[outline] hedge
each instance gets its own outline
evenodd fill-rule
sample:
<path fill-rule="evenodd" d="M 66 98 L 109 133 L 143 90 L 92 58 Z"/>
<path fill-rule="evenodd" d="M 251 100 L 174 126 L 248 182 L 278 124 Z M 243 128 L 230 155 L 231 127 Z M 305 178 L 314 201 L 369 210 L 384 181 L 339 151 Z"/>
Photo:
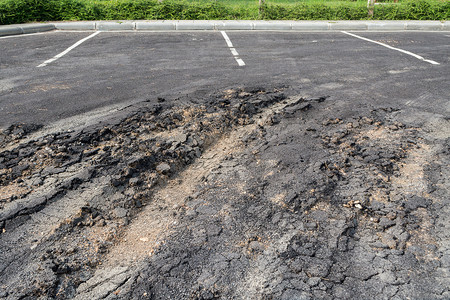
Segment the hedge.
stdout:
<path fill-rule="evenodd" d="M 117 0 L 105 1 L 83 0 L 0 0 L 0 25 L 42 21 L 83 20 L 155 20 L 159 19 L 172 20 L 212 20 L 255 19 L 278 20 L 363 20 L 368 18 L 365 2 L 335 2 L 328 4 L 324 2 L 301 2 L 297 4 L 265 4 L 261 14 L 256 6 L 233 6 L 227 5 L 222 2 L 212 1 L 195 2 L 184 0 L 165 0 L 161 2 L 154 0 Z M 450 1 L 426 0 L 412 1 L 376 6 L 375 13 L 372 19 L 399 20 L 447 20 L 450 13 Z"/>

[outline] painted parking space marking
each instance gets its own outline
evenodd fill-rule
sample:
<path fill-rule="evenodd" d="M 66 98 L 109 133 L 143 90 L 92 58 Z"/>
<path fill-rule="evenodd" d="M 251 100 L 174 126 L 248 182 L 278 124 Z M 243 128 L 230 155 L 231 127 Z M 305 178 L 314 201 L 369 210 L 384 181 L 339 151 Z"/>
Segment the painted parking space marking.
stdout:
<path fill-rule="evenodd" d="M 225 31 L 221 31 L 221 33 L 225 40 L 232 54 L 237 62 L 239 66 L 245 66 L 245 62 L 240 58 L 239 59 L 239 54 L 235 48 L 234 47 L 231 41 Z"/>
<path fill-rule="evenodd" d="M 39 35 L 45 35 L 55 33 L 58 31 L 48 31 L 46 32 L 31 33 L 23 34 L 13 35 L 0 37 L 0 39 L 5 39 L 16 38 L 32 36 Z"/>
<path fill-rule="evenodd" d="M 439 65 L 441 64 L 435 61 L 426 59 L 423 57 L 419 55 L 412 53 L 412 52 L 401 49 L 379 42 L 354 34 L 344 31 L 340 31 L 343 33 L 354 37 L 357 38 L 370 42 L 383 46 L 390 49 L 395 50 L 400 52 L 414 57 L 418 59 L 429 63 L 435 65 Z"/>
<path fill-rule="evenodd" d="M 75 48 L 77 47 L 86 41 L 94 37 L 100 33 L 100 31 L 98 31 L 94 33 L 85 38 L 82 39 L 71 46 L 64 51 L 50 59 L 41 64 L 37 66 L 39 68 L 44 67 L 53 62 L 57 60 L 65 55 Z"/>

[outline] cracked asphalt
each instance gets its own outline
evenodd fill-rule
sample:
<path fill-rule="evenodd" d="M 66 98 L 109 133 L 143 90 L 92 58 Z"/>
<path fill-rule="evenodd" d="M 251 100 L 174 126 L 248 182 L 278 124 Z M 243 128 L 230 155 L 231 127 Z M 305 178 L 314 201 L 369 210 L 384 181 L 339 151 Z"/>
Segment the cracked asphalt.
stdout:
<path fill-rule="evenodd" d="M 342 33 L 227 32 L 232 48 L 220 32 L 156 33 L 101 32 L 44 67 L 37 67 L 93 32 L 54 32 L 0 39 L 0 298 L 9 299 L 450 299 L 449 179 L 450 37 L 444 32 L 352 32 L 388 47 Z M 246 66 L 237 65 L 237 54 Z M 431 64 L 416 56 L 439 63 Z"/>

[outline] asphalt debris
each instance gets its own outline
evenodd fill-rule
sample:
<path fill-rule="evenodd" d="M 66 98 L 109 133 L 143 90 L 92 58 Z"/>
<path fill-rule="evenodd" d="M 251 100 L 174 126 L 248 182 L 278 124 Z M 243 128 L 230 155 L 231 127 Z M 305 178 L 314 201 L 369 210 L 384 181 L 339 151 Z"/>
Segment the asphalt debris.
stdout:
<path fill-rule="evenodd" d="M 371 299 L 450 299 L 448 268 L 450 264 L 449 221 L 449 121 L 437 118 L 442 126 L 418 126 L 409 120 L 411 115 L 422 113 L 389 107 L 365 105 L 349 113 L 335 109 L 333 97 L 309 98 L 286 96 L 285 88 L 252 87 L 233 89 L 211 95 L 201 104 L 170 106 L 161 98 L 112 125 L 78 131 L 54 133 L 30 140 L 24 138 L 41 130 L 39 125 L 15 125 L 0 133 L 0 297 L 7 299 Z"/>

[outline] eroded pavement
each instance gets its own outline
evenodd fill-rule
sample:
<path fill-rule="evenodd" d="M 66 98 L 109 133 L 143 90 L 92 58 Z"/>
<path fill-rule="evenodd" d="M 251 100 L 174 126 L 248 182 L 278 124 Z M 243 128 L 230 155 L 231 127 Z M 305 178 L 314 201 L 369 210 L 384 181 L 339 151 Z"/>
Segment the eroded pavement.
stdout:
<path fill-rule="evenodd" d="M 0 297 L 8 299 L 372 299 L 450 299 L 449 178 L 449 118 L 439 114 L 401 105 L 374 105 L 360 101 L 350 110 L 341 110 L 339 101 L 323 94 L 311 99 L 290 93 L 289 87 L 233 88 L 206 96 L 200 103 L 169 105 L 161 98 L 157 104 L 148 103 L 115 122 L 72 131 L 50 133 L 37 125 L 19 124 L 4 131 L 1 136 L 0 171 Z"/>

